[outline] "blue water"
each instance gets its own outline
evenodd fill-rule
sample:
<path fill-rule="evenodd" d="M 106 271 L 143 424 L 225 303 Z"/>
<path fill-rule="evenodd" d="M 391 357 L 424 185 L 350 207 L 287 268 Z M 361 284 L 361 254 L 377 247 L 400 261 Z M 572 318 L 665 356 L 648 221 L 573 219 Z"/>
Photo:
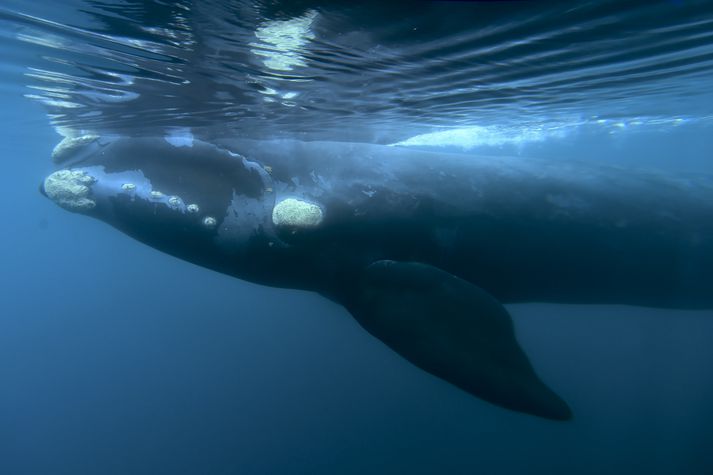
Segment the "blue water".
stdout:
<path fill-rule="evenodd" d="M 78 0 L 35 3 L 0 1 L 0 155 L 3 159 L 0 294 L 0 475 L 457 473 L 462 474 L 713 474 L 713 311 L 676 311 L 617 306 L 569 306 L 538 303 L 510 306 L 520 340 L 543 378 L 573 406 L 575 420 L 556 424 L 507 411 L 475 399 L 409 365 L 363 331 L 341 307 L 309 293 L 260 287 L 205 270 L 145 247 L 97 221 L 62 211 L 36 191 L 40 182 L 53 168 L 50 151 L 68 129 L 141 135 L 189 128 L 196 136 L 282 136 L 406 144 L 420 148 L 569 160 L 574 159 L 713 174 L 713 9 L 709 2 L 474 3 L 438 2 L 409 7 L 345 2 L 159 2 Z"/>

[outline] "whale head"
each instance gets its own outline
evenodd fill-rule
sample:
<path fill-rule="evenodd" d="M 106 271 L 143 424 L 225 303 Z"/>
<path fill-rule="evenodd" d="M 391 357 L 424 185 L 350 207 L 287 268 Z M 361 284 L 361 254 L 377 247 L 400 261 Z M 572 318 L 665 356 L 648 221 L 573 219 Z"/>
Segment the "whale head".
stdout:
<path fill-rule="evenodd" d="M 274 204 L 270 175 L 260 165 L 232 152 L 201 141 L 178 141 L 163 137 L 141 138 L 93 138 L 75 141 L 60 147 L 63 168 L 47 175 L 40 188 L 43 194 L 64 209 L 102 220 L 150 246 L 193 262 L 220 270 L 225 264 L 225 254 L 238 256 L 258 247 L 274 245 L 272 216 Z"/>

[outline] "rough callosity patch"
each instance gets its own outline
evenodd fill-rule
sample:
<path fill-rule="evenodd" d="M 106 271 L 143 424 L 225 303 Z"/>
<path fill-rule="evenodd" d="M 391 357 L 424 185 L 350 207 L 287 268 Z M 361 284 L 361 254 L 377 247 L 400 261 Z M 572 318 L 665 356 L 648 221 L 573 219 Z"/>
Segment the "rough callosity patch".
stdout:
<path fill-rule="evenodd" d="M 93 209 L 96 205 L 95 201 L 90 198 L 90 190 L 89 185 L 95 182 L 95 179 L 83 171 L 60 170 L 53 173 L 46 178 L 44 182 L 44 191 L 47 196 L 60 206 L 71 211 L 87 211 Z"/>
<path fill-rule="evenodd" d="M 302 227 L 315 227 L 322 223 L 323 217 L 322 209 L 318 205 L 304 201 L 292 198 L 288 198 L 277 203 L 273 209 L 272 218 L 274 225 L 279 226 Z"/>
<path fill-rule="evenodd" d="M 65 137 L 64 139 L 55 146 L 52 152 L 52 159 L 56 162 L 61 162 L 68 158 L 68 155 L 73 151 L 98 139 L 100 137 L 92 134 L 83 135 L 74 137 L 70 136 Z"/>

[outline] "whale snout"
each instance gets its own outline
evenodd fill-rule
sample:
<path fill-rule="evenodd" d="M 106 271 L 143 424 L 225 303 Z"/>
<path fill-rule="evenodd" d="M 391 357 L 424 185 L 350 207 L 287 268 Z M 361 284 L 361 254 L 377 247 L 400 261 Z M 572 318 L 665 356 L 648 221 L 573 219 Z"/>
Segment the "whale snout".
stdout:
<path fill-rule="evenodd" d="M 97 180 L 87 172 L 82 170 L 63 169 L 54 172 L 46 177 L 40 187 L 40 192 L 47 197 L 63 208 L 73 212 L 86 212 L 95 208 L 97 202 L 93 199 L 91 187 Z"/>
<path fill-rule="evenodd" d="M 61 207 L 72 212 L 89 215 L 111 223 L 119 216 L 125 222 L 167 222 L 199 224 L 201 229 L 213 230 L 217 226 L 219 214 L 211 214 L 210 210 L 220 211 L 222 207 L 210 206 L 205 199 L 196 203 L 189 199 L 192 193 L 177 195 L 168 193 L 155 188 L 152 182 L 139 170 L 128 170 L 107 172 L 103 166 L 90 166 L 79 168 L 62 169 L 52 173 L 46 177 L 39 187 L 41 193 Z"/>

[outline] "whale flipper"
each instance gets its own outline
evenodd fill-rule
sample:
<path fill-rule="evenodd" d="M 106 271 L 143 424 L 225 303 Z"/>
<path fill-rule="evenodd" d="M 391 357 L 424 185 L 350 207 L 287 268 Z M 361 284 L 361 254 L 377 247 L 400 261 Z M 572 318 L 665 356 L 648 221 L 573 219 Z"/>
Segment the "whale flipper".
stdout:
<path fill-rule="evenodd" d="M 453 384 L 478 397 L 503 407 L 549 419 L 566 420 L 572 418 L 572 414 L 567 404 L 540 380 L 527 357 L 516 340 L 512 320 L 506 309 L 492 296 L 477 286 L 435 267 L 420 263 L 381 260 L 368 266 L 347 307 L 364 328 L 399 354 L 420 368 Z"/>

